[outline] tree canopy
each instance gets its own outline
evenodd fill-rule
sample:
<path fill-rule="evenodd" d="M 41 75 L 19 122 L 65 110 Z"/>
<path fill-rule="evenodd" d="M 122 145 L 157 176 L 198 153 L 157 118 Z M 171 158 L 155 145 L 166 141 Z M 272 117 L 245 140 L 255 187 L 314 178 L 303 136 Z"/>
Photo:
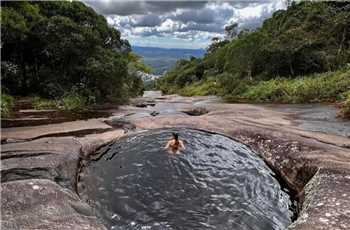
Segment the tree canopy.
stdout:
<path fill-rule="evenodd" d="M 178 65 L 167 74 L 159 83 L 161 89 L 165 91 L 170 90 L 174 91 L 192 83 L 196 80 L 208 79 L 213 77 L 222 83 L 223 92 L 234 92 L 240 81 L 248 81 L 253 82 L 283 77 L 292 79 L 302 75 L 334 71 L 347 65 L 350 61 L 350 3 L 346 2 L 301 2 L 291 4 L 287 10 L 280 10 L 274 13 L 272 17 L 264 21 L 262 27 L 254 31 L 243 30 L 236 36 L 230 36 L 231 39 L 221 42 L 216 40 L 210 45 L 204 58 L 193 61 L 179 61 Z M 199 78 L 194 78 L 196 69 L 201 69 L 204 75 Z M 235 29 L 235 24 L 227 29 Z"/>
<path fill-rule="evenodd" d="M 57 98 L 72 90 L 86 96 L 92 96 L 98 101 L 121 101 L 142 92 L 142 82 L 139 77 L 128 70 L 129 63 L 134 61 L 129 58 L 131 49 L 128 41 L 122 39 L 119 31 L 109 26 L 103 16 L 97 14 L 94 10 L 80 2 L 74 1 L 70 2 L 66 1 L 19 1 L 17 2 L 1 2 L 1 27 L 2 37 L 1 41 L 2 57 L 2 89 L 13 95 L 29 95 L 34 94 L 50 98 Z M 131 87 L 138 88 L 138 92 L 130 91 Z"/>

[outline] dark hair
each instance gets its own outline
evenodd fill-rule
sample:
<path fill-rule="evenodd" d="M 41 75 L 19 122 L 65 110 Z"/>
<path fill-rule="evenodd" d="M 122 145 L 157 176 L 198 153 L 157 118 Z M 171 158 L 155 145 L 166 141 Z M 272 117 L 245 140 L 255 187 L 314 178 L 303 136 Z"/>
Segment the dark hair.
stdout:
<path fill-rule="evenodd" d="M 173 136 L 176 141 L 178 140 L 178 135 L 179 137 L 178 133 L 172 133 Z"/>

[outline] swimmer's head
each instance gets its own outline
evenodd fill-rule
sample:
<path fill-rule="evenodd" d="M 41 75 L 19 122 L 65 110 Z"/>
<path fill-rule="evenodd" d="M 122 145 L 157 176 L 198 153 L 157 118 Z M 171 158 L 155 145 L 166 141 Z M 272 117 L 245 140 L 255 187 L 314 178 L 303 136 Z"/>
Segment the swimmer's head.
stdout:
<path fill-rule="evenodd" d="M 177 142 L 178 140 L 178 133 L 172 133 L 173 137 Z"/>

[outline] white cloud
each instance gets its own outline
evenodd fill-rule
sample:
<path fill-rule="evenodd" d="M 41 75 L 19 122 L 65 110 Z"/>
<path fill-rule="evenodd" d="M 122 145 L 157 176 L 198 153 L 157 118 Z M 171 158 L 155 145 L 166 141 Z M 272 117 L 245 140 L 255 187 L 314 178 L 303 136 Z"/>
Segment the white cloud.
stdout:
<path fill-rule="evenodd" d="M 230 23 L 237 22 L 240 29 L 245 28 L 251 29 L 261 25 L 262 21 L 269 16 L 275 11 L 284 7 L 283 0 L 249 1 L 232 2 L 218 1 L 203 2 L 195 1 L 169 1 L 165 2 L 135 1 L 95 1 L 83 0 L 89 5 L 106 16 L 108 23 L 121 31 L 122 37 L 130 40 L 131 44 L 150 44 L 154 47 L 157 42 L 159 47 L 189 46 L 190 43 L 194 48 L 203 47 L 208 45 L 212 37 L 222 37 L 224 33 L 224 27 Z"/>

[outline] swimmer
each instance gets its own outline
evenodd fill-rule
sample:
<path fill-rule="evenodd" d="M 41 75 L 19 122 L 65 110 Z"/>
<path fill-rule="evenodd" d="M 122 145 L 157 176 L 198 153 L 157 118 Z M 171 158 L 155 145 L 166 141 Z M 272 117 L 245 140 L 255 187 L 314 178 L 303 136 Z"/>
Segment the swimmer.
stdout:
<path fill-rule="evenodd" d="M 177 133 L 172 133 L 173 138 L 167 142 L 166 147 L 165 145 L 165 149 L 171 150 L 173 153 L 177 153 L 179 149 L 184 150 L 185 148 L 185 147 L 183 143 L 183 141 L 179 140 L 178 135 Z"/>

